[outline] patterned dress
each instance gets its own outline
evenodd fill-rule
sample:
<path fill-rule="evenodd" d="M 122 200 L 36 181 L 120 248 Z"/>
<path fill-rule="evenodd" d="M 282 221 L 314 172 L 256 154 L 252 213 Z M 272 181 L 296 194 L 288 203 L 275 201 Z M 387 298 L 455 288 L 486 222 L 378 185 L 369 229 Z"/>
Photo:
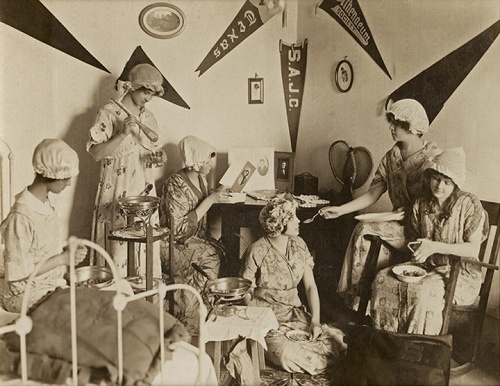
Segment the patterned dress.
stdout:
<path fill-rule="evenodd" d="M 381 161 L 370 186 L 383 186 L 385 191 L 387 191 L 394 210 L 401 209 L 408 209 L 414 199 L 420 196 L 422 191 L 423 164 L 430 158 L 442 152 L 434 142 L 426 142 L 420 150 L 404 160 L 401 154 L 400 143 L 395 144 L 385 155 Z M 348 304 L 352 306 L 359 293 L 358 285 L 366 260 L 371 243 L 362 236 L 369 234 L 381 236 L 395 247 L 400 248 L 406 244 L 403 225 L 395 221 L 385 222 L 360 222 L 353 231 L 345 256 L 338 287 L 338 291 L 345 299 Z M 382 246 L 379 258 L 379 269 L 395 263 L 397 261 L 390 261 L 390 255 L 388 250 Z"/>
<path fill-rule="evenodd" d="M 308 331 L 311 317 L 299 297 L 297 288 L 303 276 L 306 267 L 313 268 L 314 264 L 313 259 L 303 239 L 297 236 L 289 238 L 285 256 L 273 246 L 267 237 L 260 238 L 249 247 L 245 255 L 244 265 L 241 272 L 241 276 L 253 282 L 255 286 L 253 299 L 250 305 L 272 308 L 280 325 L 279 329 L 270 331 L 266 337 L 266 342 L 268 349 L 266 356 L 270 361 L 290 372 L 308 373 L 314 375 L 322 372 L 338 358 L 343 350 L 341 331 L 326 325 L 322 326 L 323 334 L 318 340 L 309 342 L 297 342 L 289 340 L 285 335 L 287 331 L 294 329 Z"/>
<path fill-rule="evenodd" d="M 48 257 L 56 255 L 62 252 L 62 246 L 59 233 L 60 223 L 55 211 L 49 201 L 43 203 L 39 200 L 25 188 L 13 206 L 8 216 L 4 221 L 0 228 L 5 245 L 4 257 L 6 286 L 4 297 L 5 308 L 12 312 L 20 312 L 23 297 L 26 290 L 27 280 L 38 262 Z M 63 277 L 66 270 L 64 266 L 59 266 L 36 277 L 31 287 L 28 308 L 34 304 L 45 295 L 59 287 L 66 287 L 66 282 Z"/>
<path fill-rule="evenodd" d="M 372 286 L 371 313 L 375 328 L 395 332 L 435 335 L 439 335 L 442 324 L 442 313 L 444 305 L 444 282 L 443 278 L 449 270 L 446 256 L 436 254 L 428 258 L 427 262 L 431 265 L 436 267 L 425 277 L 417 283 L 400 282 L 392 273 L 390 268 L 383 269 L 378 273 Z M 454 243 L 467 242 L 483 221 L 483 238 L 487 236 L 488 228 L 483 209 L 478 198 L 463 191 L 454 205 L 450 217 L 444 218 L 438 217 L 421 198 L 415 202 L 412 209 L 411 224 L 415 233 L 414 238 L 425 238 L 450 244 Z M 463 263 L 460 269 L 454 300 L 456 304 L 464 305 L 473 304 L 479 292 L 482 280 L 482 274 L 479 266 Z"/>
<path fill-rule="evenodd" d="M 117 199 L 140 194 L 149 183 L 153 183 L 153 190 L 148 194 L 156 195 L 154 184 L 154 176 L 151 168 L 146 167 L 146 159 L 154 145 L 142 132 L 138 131 L 130 134 L 123 140 L 111 156 L 104 158 L 101 162 L 100 178 L 94 208 L 91 240 L 101 246 L 105 248 L 105 224 L 109 223 L 109 230 L 116 230 L 127 225 L 126 219 L 120 212 Z M 87 145 L 87 151 L 94 145 L 108 141 L 119 132 L 126 117 L 125 113 L 111 101 L 100 109 L 90 130 Z M 110 241 L 110 250 L 107 251 L 113 259 L 122 277 L 127 276 L 127 246 L 125 242 L 117 241 Z M 145 244 L 136 243 L 136 260 L 137 275 L 145 276 Z M 139 116 L 140 121 L 157 132 L 158 132 L 156 120 L 149 110 L 143 109 Z M 155 277 L 161 277 L 161 267 L 158 243 L 154 243 L 153 262 L 153 273 Z M 91 264 L 105 265 L 104 259 L 99 255 L 91 254 Z M 153 225 L 158 224 L 158 214 L 154 213 L 151 219 Z"/>
<path fill-rule="evenodd" d="M 207 196 L 207 183 L 204 177 L 199 173 L 200 190 L 192 184 L 183 168 L 169 177 L 163 187 L 160 208 L 160 225 L 170 227 L 170 220 L 173 219 L 174 224 L 173 228 L 175 241 L 172 260 L 172 270 L 171 274 L 175 283 L 189 284 L 202 293 L 204 292 L 207 279 L 193 268 L 191 264 L 196 263 L 213 279 L 218 278 L 221 262 L 225 255 L 222 245 L 210 235 L 207 225 L 207 217 L 198 220 L 195 209 Z M 174 315 L 189 328 L 195 334 L 199 324 L 198 301 L 192 294 L 186 291 L 175 291 Z M 162 260 L 168 267 L 168 242 L 162 242 Z"/>

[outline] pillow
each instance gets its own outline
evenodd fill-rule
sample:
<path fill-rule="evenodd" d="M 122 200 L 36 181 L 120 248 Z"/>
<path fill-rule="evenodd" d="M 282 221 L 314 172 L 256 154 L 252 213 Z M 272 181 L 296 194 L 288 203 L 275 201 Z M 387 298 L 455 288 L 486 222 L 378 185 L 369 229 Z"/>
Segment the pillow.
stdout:
<path fill-rule="evenodd" d="M 96 368 L 107 368 L 112 378 L 117 376 L 118 362 L 117 339 L 117 314 L 113 306 L 114 292 L 97 290 L 84 287 L 76 287 L 76 309 L 78 353 L 78 365 Z M 125 384 L 132 384 L 138 382 L 152 380 L 158 371 L 157 364 L 160 343 L 158 306 L 144 300 L 137 300 L 129 303 L 122 313 L 123 329 L 123 359 Z M 27 336 L 27 348 L 29 352 L 71 362 L 70 288 L 54 291 L 36 305 L 29 313 L 33 321 L 33 329 Z M 190 336 L 184 326 L 169 314 L 164 313 L 164 327 L 163 336 L 166 347 L 174 341 L 183 340 L 190 341 Z M 19 351 L 19 337 L 12 332 L 7 338 L 9 349 Z"/>

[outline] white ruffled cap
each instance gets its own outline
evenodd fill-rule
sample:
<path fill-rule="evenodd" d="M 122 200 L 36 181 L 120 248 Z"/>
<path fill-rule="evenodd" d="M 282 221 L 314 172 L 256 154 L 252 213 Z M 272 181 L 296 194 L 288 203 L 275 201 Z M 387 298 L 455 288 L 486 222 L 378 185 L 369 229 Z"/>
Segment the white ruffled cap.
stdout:
<path fill-rule="evenodd" d="M 209 161 L 216 154 L 216 150 L 213 146 L 202 140 L 194 136 L 187 136 L 180 141 L 178 146 L 179 148 L 180 154 L 185 165 L 185 166 L 198 172 L 203 165 Z"/>
<path fill-rule="evenodd" d="M 45 139 L 35 148 L 32 160 L 33 167 L 36 173 L 48 178 L 55 179 L 66 179 L 78 175 L 79 171 L 79 161 L 77 153 L 64 141 L 57 139 Z"/>
<path fill-rule="evenodd" d="M 466 156 L 463 147 L 457 147 L 445 150 L 425 163 L 424 169 L 432 169 L 452 179 L 455 184 L 462 190 L 466 181 Z"/>
<path fill-rule="evenodd" d="M 128 75 L 128 80 L 129 84 L 128 86 L 131 90 L 135 90 L 144 87 L 154 92 L 159 96 L 161 96 L 164 94 L 163 81 L 163 77 L 159 71 L 153 66 L 144 62 L 133 67 L 130 71 Z"/>
<path fill-rule="evenodd" d="M 409 130 L 414 134 L 425 134 L 429 128 L 429 122 L 427 114 L 423 106 L 417 101 L 413 99 L 402 99 L 395 102 L 387 109 L 386 114 L 392 114 L 396 120 L 406 122 L 410 125 Z"/>

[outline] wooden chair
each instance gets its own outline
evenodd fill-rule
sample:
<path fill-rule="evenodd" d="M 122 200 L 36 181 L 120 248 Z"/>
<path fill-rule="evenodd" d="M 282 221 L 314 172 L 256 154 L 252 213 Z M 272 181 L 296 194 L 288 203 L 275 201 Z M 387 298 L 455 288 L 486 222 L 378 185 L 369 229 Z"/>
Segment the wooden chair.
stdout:
<path fill-rule="evenodd" d="M 451 368 L 451 376 L 458 375 L 467 372 L 477 365 L 477 361 L 481 353 L 480 340 L 494 273 L 498 268 L 497 263 L 500 252 L 500 203 L 481 201 L 489 217 L 490 231 L 488 236 L 481 246 L 478 261 L 458 256 L 450 256 L 450 274 L 445 283 L 445 306 L 443 312 L 443 325 L 441 331 L 442 336 L 449 333 L 453 335 L 453 350 L 452 359 L 458 364 Z M 465 306 L 453 304 L 453 300 L 461 262 L 477 264 L 483 268 L 483 280 L 478 298 L 473 305 Z M 376 275 L 376 269 L 380 248 L 383 244 L 393 253 L 402 254 L 379 236 L 367 235 L 365 237 L 371 241 L 371 245 L 363 274 L 360 283 L 361 291 L 358 311 L 358 322 L 366 321 L 366 309 L 371 296 L 371 285 Z"/>

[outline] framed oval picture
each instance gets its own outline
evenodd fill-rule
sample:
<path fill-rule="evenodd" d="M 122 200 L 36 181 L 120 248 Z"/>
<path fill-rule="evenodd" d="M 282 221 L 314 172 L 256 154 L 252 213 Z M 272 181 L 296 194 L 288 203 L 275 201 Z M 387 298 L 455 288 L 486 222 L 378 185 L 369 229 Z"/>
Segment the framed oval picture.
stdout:
<path fill-rule="evenodd" d="M 337 87 L 340 92 L 344 93 L 349 91 L 352 86 L 353 82 L 353 69 L 351 63 L 345 59 L 340 61 L 337 66 L 335 72 L 335 82 Z"/>
<path fill-rule="evenodd" d="M 168 3 L 156 3 L 148 6 L 142 10 L 139 16 L 139 22 L 142 29 L 149 35 L 156 38 L 165 39 L 174 37 L 181 33 L 185 26 L 185 14 L 177 7 Z"/>

